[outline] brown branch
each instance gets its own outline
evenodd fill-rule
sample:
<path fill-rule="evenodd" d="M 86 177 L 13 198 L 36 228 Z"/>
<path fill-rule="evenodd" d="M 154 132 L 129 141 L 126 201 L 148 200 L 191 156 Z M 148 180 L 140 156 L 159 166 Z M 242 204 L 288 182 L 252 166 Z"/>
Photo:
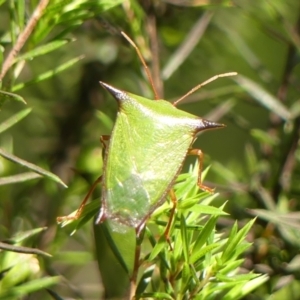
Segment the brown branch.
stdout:
<path fill-rule="evenodd" d="M 48 4 L 49 0 L 41 0 L 36 8 L 33 13 L 27 25 L 21 34 L 19 35 L 15 45 L 13 47 L 3 63 L 2 69 L 0 75 L 0 80 L 1 82 L 5 75 L 12 65 L 15 58 L 25 43 L 32 32 L 38 21 L 41 17 L 45 9 Z"/>

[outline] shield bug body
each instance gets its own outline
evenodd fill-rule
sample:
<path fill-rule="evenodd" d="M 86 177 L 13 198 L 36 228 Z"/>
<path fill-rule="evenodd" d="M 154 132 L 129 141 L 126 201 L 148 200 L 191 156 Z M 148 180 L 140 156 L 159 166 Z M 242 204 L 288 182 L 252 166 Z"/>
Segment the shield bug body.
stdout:
<path fill-rule="evenodd" d="M 104 142 L 108 137 L 101 138 L 105 148 L 103 175 L 94 183 L 74 217 L 59 217 L 58 221 L 69 219 L 77 219 L 80 215 L 84 205 L 99 181 L 102 185 L 101 208 L 96 222 L 100 223 L 106 220 L 112 220 L 116 230 L 123 225 L 135 228 L 138 235 L 143 228 L 145 223 L 154 210 L 164 202 L 168 194 L 174 204 L 171 216 L 174 214 L 176 202 L 175 194 L 172 189 L 173 184 L 180 172 L 184 161 L 187 155 L 197 155 L 199 160 L 198 187 L 211 193 L 213 190 L 203 185 L 201 180 L 202 160 L 202 150 L 191 148 L 199 132 L 206 130 L 224 127 L 224 125 L 209 121 L 176 108 L 176 104 L 203 86 L 218 78 L 236 75 L 236 73 L 228 73 L 217 75 L 198 85 L 174 103 L 159 99 L 156 92 L 150 72 L 138 48 L 126 34 L 122 32 L 123 36 L 133 45 L 144 67 L 155 94 L 155 101 L 122 91 L 102 82 L 99 83 L 118 101 L 118 111 L 115 124 L 107 146 Z M 170 221 L 165 232 L 167 237 Z"/>
<path fill-rule="evenodd" d="M 147 219 L 155 209 L 163 203 L 181 169 L 186 155 L 196 150 L 191 150 L 191 145 L 200 131 L 225 126 L 220 124 L 203 119 L 178 109 L 172 104 L 164 100 L 151 100 L 119 90 L 101 81 L 101 85 L 111 93 L 117 101 L 119 107 L 115 125 L 105 153 L 102 181 L 102 197 L 100 213 L 97 222 L 107 219 L 135 228 L 139 231 Z M 208 189 L 201 185 L 201 181 L 199 181 L 200 188 Z"/>

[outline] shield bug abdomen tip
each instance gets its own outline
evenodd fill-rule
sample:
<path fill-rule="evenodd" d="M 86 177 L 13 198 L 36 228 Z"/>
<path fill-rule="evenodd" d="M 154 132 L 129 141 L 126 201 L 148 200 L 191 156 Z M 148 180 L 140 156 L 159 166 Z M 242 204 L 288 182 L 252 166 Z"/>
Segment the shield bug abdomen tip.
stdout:
<path fill-rule="evenodd" d="M 198 135 L 197 134 L 203 131 L 216 129 L 220 129 L 226 127 L 226 125 L 212 121 L 198 117 L 195 117 L 195 119 L 190 121 L 191 124 L 193 129 L 194 134 Z"/>
<path fill-rule="evenodd" d="M 198 130 L 199 131 L 211 129 L 214 129 L 226 127 L 226 125 L 225 124 L 217 123 L 213 121 L 208 120 L 200 118 L 200 120 Z"/>

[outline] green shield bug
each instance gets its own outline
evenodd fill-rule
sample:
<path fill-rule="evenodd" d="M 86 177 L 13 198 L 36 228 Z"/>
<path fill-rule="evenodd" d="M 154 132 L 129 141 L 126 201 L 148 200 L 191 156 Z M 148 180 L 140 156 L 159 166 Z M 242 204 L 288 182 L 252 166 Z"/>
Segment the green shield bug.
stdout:
<path fill-rule="evenodd" d="M 159 99 L 155 90 L 150 72 L 138 48 L 126 34 L 122 32 L 123 36 L 133 45 L 145 69 L 155 95 L 155 101 L 122 91 L 103 82 L 99 83 L 118 101 L 118 111 L 116 121 L 110 138 L 102 136 L 102 141 L 105 147 L 103 174 L 93 185 L 74 218 L 78 218 L 85 203 L 94 189 L 96 184 L 100 182 L 102 186 L 101 207 L 96 223 L 100 223 L 107 219 L 114 224 L 115 230 L 119 230 L 123 225 L 135 228 L 137 235 L 141 232 L 147 220 L 155 209 L 161 205 L 169 194 L 174 204 L 171 216 L 174 214 L 176 202 L 175 194 L 172 189 L 174 182 L 181 170 L 184 161 L 187 155 L 197 155 L 199 160 L 198 185 L 203 191 L 214 192 L 210 188 L 203 185 L 201 180 L 202 160 L 202 150 L 190 148 L 196 139 L 198 133 L 202 131 L 224 127 L 225 125 L 203 119 L 175 107 L 179 102 L 206 84 L 220 77 L 232 76 L 237 73 L 226 73 L 215 76 L 194 88 L 174 103 Z M 167 237 L 171 221 L 169 221 L 165 233 Z M 60 221 L 71 217 L 60 217 Z M 108 140 L 108 146 L 105 145 L 104 140 Z"/>

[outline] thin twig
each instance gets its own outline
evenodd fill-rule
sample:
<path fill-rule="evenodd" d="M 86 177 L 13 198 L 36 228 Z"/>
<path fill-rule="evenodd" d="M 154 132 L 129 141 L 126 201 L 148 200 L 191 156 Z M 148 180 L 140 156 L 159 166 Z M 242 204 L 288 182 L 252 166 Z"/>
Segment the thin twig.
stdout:
<path fill-rule="evenodd" d="M 148 14 L 147 13 L 146 25 L 148 34 L 150 41 L 151 52 L 152 62 L 152 74 L 155 87 L 156 87 L 157 93 L 160 99 L 164 99 L 164 93 L 163 89 L 164 89 L 160 74 L 160 62 L 159 49 L 157 33 L 156 16 L 152 13 Z"/>
<path fill-rule="evenodd" d="M 5 75 L 12 65 L 15 58 L 25 43 L 32 32 L 38 21 L 41 17 L 43 13 L 49 2 L 49 0 L 41 0 L 36 8 L 33 13 L 27 25 L 23 31 L 18 37 L 16 43 L 11 50 L 5 60 L 0 74 L 0 80 L 1 82 Z"/>
<path fill-rule="evenodd" d="M 141 230 L 141 228 L 137 228 L 136 231 L 136 245 L 135 250 L 134 265 L 132 273 L 130 280 L 129 298 L 130 300 L 134 299 L 135 293 L 136 295 L 137 282 L 137 278 L 140 265 L 141 241 L 142 243 L 143 239 L 144 231 L 144 227 L 143 225 Z"/>
<path fill-rule="evenodd" d="M 20 253 L 27 254 L 35 254 L 44 256 L 49 257 L 51 257 L 51 255 L 41 250 L 35 248 L 31 248 L 22 246 L 18 246 L 5 243 L 1 242 L 0 243 L 0 249 L 8 251 Z"/>

